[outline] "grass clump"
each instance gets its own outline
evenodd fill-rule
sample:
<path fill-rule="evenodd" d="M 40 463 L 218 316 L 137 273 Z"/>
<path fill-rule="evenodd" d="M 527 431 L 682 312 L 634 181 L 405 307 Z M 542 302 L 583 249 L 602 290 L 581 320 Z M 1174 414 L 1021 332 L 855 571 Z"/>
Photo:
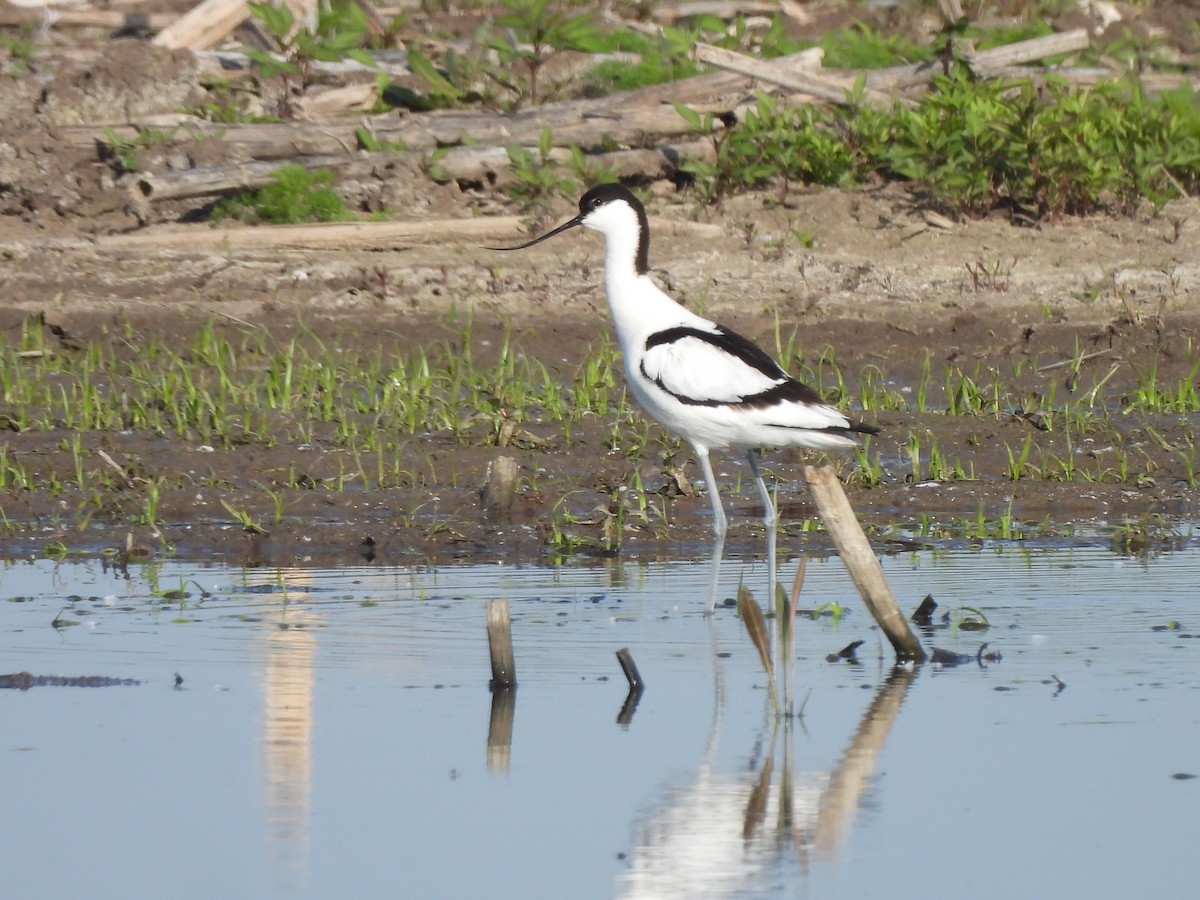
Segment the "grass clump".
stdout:
<path fill-rule="evenodd" d="M 690 38 L 688 34 L 672 28 L 664 28 L 661 36 L 649 36 L 626 30 L 615 31 L 603 37 L 601 45 L 605 53 L 625 53 L 637 55 L 637 62 L 628 62 L 618 59 L 606 60 L 593 67 L 586 76 L 590 92 L 601 95 L 658 84 L 692 76 L 699 72 L 699 66 L 689 59 Z"/>
<path fill-rule="evenodd" d="M 211 217 L 214 222 L 229 218 L 254 223 L 287 224 L 344 220 L 350 218 L 350 214 L 340 196 L 329 185 L 334 181 L 333 173 L 328 170 L 310 170 L 298 165 L 288 164 L 272 174 L 272 182 L 256 190 L 237 194 L 219 202 L 214 206 Z"/>
<path fill-rule="evenodd" d="M 759 93 L 754 110 L 749 111 L 740 126 L 717 138 L 716 159 L 712 164 L 693 160 L 685 163 L 685 170 L 693 175 L 704 193 L 719 197 L 734 190 L 758 187 L 780 179 L 786 184 L 793 181 L 831 186 L 849 186 L 861 183 L 868 172 L 854 143 L 833 128 L 827 111 L 812 106 L 794 107 L 784 105 L 768 95 Z M 676 108 L 697 130 L 712 132 L 711 116 L 702 117 L 684 107 Z"/>
<path fill-rule="evenodd" d="M 554 55 L 564 50 L 595 51 L 599 32 L 593 26 L 591 13 L 568 15 L 550 6 L 549 0 L 500 0 L 506 11 L 495 19 L 501 29 L 492 38 L 490 45 L 502 66 L 511 74 L 505 85 L 517 94 L 517 105 L 526 100 L 535 105 L 544 99 L 545 91 L 539 88 L 539 77 L 546 62 Z"/>
<path fill-rule="evenodd" d="M 294 88 L 303 94 L 318 80 L 314 64 L 318 62 L 337 62 L 349 57 L 367 66 L 374 66 L 372 58 L 362 49 L 367 33 L 367 15 L 352 2 L 334 2 L 318 5 L 316 28 L 311 31 L 296 20 L 295 15 L 287 4 L 274 5 L 268 2 L 249 2 L 248 10 L 275 45 L 275 54 L 256 48 L 249 49 L 247 54 L 265 78 L 279 78 L 284 92 L 280 112 L 283 118 L 291 118 L 290 102 L 286 99 Z"/>
<path fill-rule="evenodd" d="M 902 34 L 886 34 L 867 25 L 856 23 L 850 27 L 831 31 L 822 36 L 818 44 L 824 52 L 822 66 L 830 68 L 859 69 L 873 69 L 909 63 L 928 61 L 933 58 L 933 48 L 918 44 Z"/>
<path fill-rule="evenodd" d="M 36 26 L 32 23 L 24 23 L 17 28 L 15 34 L 0 32 L 0 69 L 0 75 L 20 75 L 30 71 L 30 64 L 36 50 Z"/>

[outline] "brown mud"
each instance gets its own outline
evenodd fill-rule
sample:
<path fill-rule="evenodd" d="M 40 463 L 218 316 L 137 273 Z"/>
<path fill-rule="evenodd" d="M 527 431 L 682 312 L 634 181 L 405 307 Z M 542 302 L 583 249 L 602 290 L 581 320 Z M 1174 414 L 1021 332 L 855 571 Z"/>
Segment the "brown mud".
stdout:
<path fill-rule="evenodd" d="M 798 188 L 740 196 L 712 209 L 662 183 L 653 185 L 651 262 L 657 282 L 681 301 L 774 349 L 777 330 L 804 350 L 807 363 L 831 351 L 847 377 L 847 407 L 854 407 L 861 372 L 876 371 L 908 408 L 863 413 L 883 430 L 868 449 L 882 469 L 881 484 L 867 487 L 847 459 L 840 463 L 853 504 L 863 520 L 899 548 L 940 527 L 968 541 L 961 523 L 1010 517 L 1031 535 L 1109 535 L 1125 523 L 1164 522 L 1182 532 L 1200 517 L 1195 473 L 1198 414 L 1132 412 L 1129 399 L 1154 366 L 1159 385 L 1186 380 L 1200 355 L 1200 203 L 1184 199 L 1128 217 L 1069 218 L 1029 227 L 1002 218 L 952 222 L 929 215 L 896 186 L 853 193 Z M 197 329 L 210 322 L 225 333 L 263 329 L 281 344 L 296 336 L 395 348 L 458 339 L 469 315 L 474 354 L 484 355 L 510 330 L 512 344 L 569 381 L 609 328 L 602 284 L 603 246 L 596 234 L 572 233 L 523 253 L 505 255 L 467 244 L 340 250 L 239 249 L 236 237 L 218 249 L 120 242 L 124 232 L 154 235 L 190 212 L 167 204 L 144 229 L 94 151 L 57 141 L 55 126 L 106 117 L 91 108 L 99 95 L 131 117 L 178 107 L 197 76 L 186 54 L 165 54 L 137 41 L 119 41 L 91 61 L 44 65 L 41 80 L 3 76 L 0 140 L 0 344 L 10 354 L 33 318 L 42 321 L 57 352 L 68 353 L 123 323 L 183 352 Z M 83 520 L 71 492 L 7 490 L 0 497 L 5 525 L 0 556 L 32 555 L 54 540 L 75 551 L 125 547 L 127 537 L 155 552 L 249 564 L 411 563 L 442 560 L 547 560 L 563 548 L 633 557 L 704 555 L 709 544 L 709 509 L 686 449 L 655 428 L 645 453 L 634 459 L 609 447 L 615 415 L 564 437 L 554 423 L 523 423 L 523 433 L 502 449 L 488 433 L 466 442 L 438 433 L 412 435 L 401 452 L 412 485 L 381 490 L 329 487 L 347 466 L 347 451 L 318 435 L 307 445 L 255 442 L 207 450 L 192 436 L 85 432 L 84 449 L 120 460 L 136 481 L 107 508 Z M 517 212 L 502 196 L 436 185 L 398 164 L 341 190 L 355 202 L 406 219 L 470 217 Z M 1012 391 L 1001 410 L 973 417 L 913 412 L 926 365 L 936 386 L 953 366 L 966 373 L 1010 372 Z M 815 512 L 803 484 L 804 454 L 768 452 L 765 469 L 778 481 L 786 547 L 823 542 L 798 530 Z M 726 552 L 755 552 L 760 538 L 757 501 L 740 458 L 715 459 L 733 522 Z M 69 468 L 65 430 L 4 432 L 0 447 L 35 475 Z M 489 462 L 500 453 L 516 458 L 519 490 L 508 516 L 484 515 L 478 497 Z M 1049 407 L 1106 379 L 1092 432 L 1057 427 Z M 927 457 L 914 478 L 908 447 L 914 434 L 926 450 L 934 442 L 969 478 L 931 482 Z M 187 485 L 162 492 L 158 530 L 132 524 L 142 503 L 138 478 Z M 653 512 L 642 519 L 627 513 L 632 473 L 638 473 Z M 1029 477 L 1010 481 L 1011 456 L 1029 441 Z M 221 501 L 264 523 L 267 534 L 247 534 Z M 280 522 L 262 485 L 277 487 L 286 511 Z M 222 159 L 221 147 L 191 146 L 185 152 Z M 539 228 L 574 213 L 565 200 Z M 297 471 L 309 488 L 279 488 Z M 716 225 L 717 231 L 673 227 L 671 222 Z M 623 523 L 610 515 L 620 500 L 626 509 Z M 671 452 L 684 477 L 662 462 Z"/>

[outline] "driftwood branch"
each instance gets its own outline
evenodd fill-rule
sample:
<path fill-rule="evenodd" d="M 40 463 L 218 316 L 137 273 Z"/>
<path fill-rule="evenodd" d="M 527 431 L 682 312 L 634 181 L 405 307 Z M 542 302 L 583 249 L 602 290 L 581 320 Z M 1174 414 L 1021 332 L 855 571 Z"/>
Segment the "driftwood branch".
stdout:
<path fill-rule="evenodd" d="M 397 142 L 410 150 L 431 151 L 438 147 L 462 145 L 489 146 L 536 146 L 543 129 L 551 128 L 555 145 L 591 147 L 610 141 L 633 148 L 691 132 L 690 126 L 673 108 L 655 105 L 606 113 L 583 114 L 577 112 L 545 117 L 457 112 L 424 114 L 400 118 L 394 115 L 376 117 L 363 122 L 348 121 L 267 123 L 222 125 L 194 119 L 185 123 L 189 134 L 195 138 L 216 137 L 254 159 L 279 159 L 302 155 L 333 155 L 357 144 L 356 130 L 364 126 L 376 139 Z M 104 128 L 93 126 L 73 126 L 56 129 L 57 136 L 79 148 L 109 141 Z M 134 125 L 110 126 L 117 136 L 133 141 L 139 133 Z"/>
<path fill-rule="evenodd" d="M 353 160 L 343 156 L 307 156 L 284 160 L 263 161 L 224 166 L 199 168 L 155 174 L 141 174 L 132 180 L 130 189 L 136 200 L 159 201 L 216 195 L 261 187 L 270 182 L 274 173 L 289 164 L 301 165 L 307 168 L 334 168 Z"/>
<path fill-rule="evenodd" d="M 771 16 L 779 11 L 779 3 L 775 0 L 716 0 L 692 0 L 692 2 L 668 3 L 655 3 L 649 9 L 650 17 L 663 22 L 671 22 L 703 15 L 732 20 L 739 15 L 749 16 L 754 15 Z"/>
<path fill-rule="evenodd" d="M 1036 61 L 1051 56 L 1081 51 L 1089 47 L 1089 37 L 1086 28 L 1049 35 L 983 51 L 974 51 L 966 55 L 966 60 L 972 71 L 979 77 L 992 77 L 1013 66 Z M 881 90 L 902 89 L 926 83 L 943 71 L 940 61 L 932 61 L 865 72 L 867 86 Z"/>
<path fill-rule="evenodd" d="M 97 239 L 96 245 L 100 250 L 123 251 L 149 247 L 204 252 L 234 246 L 242 250 L 264 250 L 276 248 L 331 248 L 386 249 L 433 243 L 457 243 L 490 239 L 515 239 L 527 233 L 523 220 L 515 215 L 465 219 L 428 220 L 413 222 L 357 222 L 302 225 L 214 228 L 206 226 L 173 228 L 107 236 Z"/>
<path fill-rule="evenodd" d="M 484 483 L 480 492 L 480 508 L 487 515 L 499 518 L 507 516 L 514 502 L 518 469 L 516 460 L 510 456 L 500 455 L 489 462 Z"/>
<path fill-rule="evenodd" d="M 854 80 L 830 74 L 826 71 L 784 71 L 773 62 L 767 62 L 708 44 L 696 43 L 692 55 L 700 62 L 718 67 L 795 91 L 801 92 L 834 103 L 846 103 L 848 95 L 854 90 Z M 865 90 L 862 96 L 864 100 L 879 105 L 889 105 L 892 101 L 887 96 L 872 90 Z"/>
<path fill-rule="evenodd" d="M 388 35 L 389 24 L 380 12 L 370 0 L 354 0 L 355 4 L 362 10 L 366 17 L 369 31 L 375 38 L 382 38 Z"/>
<path fill-rule="evenodd" d="M 1078 52 L 1088 48 L 1090 40 L 1087 30 L 1080 28 L 1072 31 L 1053 34 L 983 51 L 979 51 L 968 55 L 966 61 L 977 77 L 989 77 L 1009 67 L 1035 61 L 1056 55 Z"/>
<path fill-rule="evenodd" d="M 860 73 L 832 74 L 827 71 L 781 71 L 777 61 L 767 62 L 702 43 L 695 46 L 694 55 L 698 61 L 835 103 L 843 103 L 859 74 L 865 77 L 866 87 L 864 98 L 878 105 L 892 102 L 880 91 L 900 89 L 926 83 L 943 70 L 939 62 L 930 62 Z M 964 60 L 978 77 L 993 77 L 1019 65 L 1053 56 L 1081 51 L 1089 47 L 1089 37 L 1085 28 L 1049 35 L 983 51 L 967 52 Z"/>
<path fill-rule="evenodd" d="M 631 653 L 626 646 L 616 651 L 617 658 L 628 683 L 630 691 L 642 692 L 646 686 Z"/>
<path fill-rule="evenodd" d="M 300 99 L 297 104 L 305 118 L 316 118 L 335 115 L 349 110 L 370 108 L 376 101 L 380 92 L 376 83 L 360 83 L 346 85 L 318 92 L 311 92 Z"/>
<path fill-rule="evenodd" d="M 674 177 L 679 171 L 684 160 L 714 161 L 715 148 L 709 139 L 688 142 L 664 144 L 655 147 L 590 154 L 588 158 L 613 173 L 617 178 L 647 177 L 655 180 Z M 476 184 L 503 187 L 514 180 L 507 149 L 503 147 L 458 147 L 449 151 L 438 163 L 448 176 L 461 184 Z M 571 155 L 569 150 L 559 148 L 551 150 L 550 158 L 562 163 L 569 162 Z"/>
<path fill-rule="evenodd" d="M 159 32 L 153 40 L 154 44 L 171 49 L 205 50 L 217 45 L 250 15 L 246 0 L 204 0 L 171 25 Z"/>
<path fill-rule="evenodd" d="M 152 31 L 158 31 L 167 27 L 177 20 L 177 16 L 161 13 L 125 12 L 109 9 L 60 9 L 55 12 L 51 25 L 56 28 L 65 27 L 74 27 L 108 29 L 115 31 L 123 29 L 147 28 Z M 0 6 L 0 26 L 17 27 L 24 25 L 40 26 L 47 23 L 43 9 Z"/>
<path fill-rule="evenodd" d="M 320 60 L 311 61 L 309 65 L 313 71 L 328 75 L 373 74 L 384 72 L 399 76 L 411 75 L 411 71 L 403 61 L 405 53 L 394 50 L 384 50 L 372 52 L 373 65 L 368 65 L 351 58 L 330 61 Z M 250 69 L 256 64 L 243 52 L 224 50 L 196 50 L 194 54 L 202 69 L 227 76 L 233 71 Z M 282 55 L 271 53 L 272 58 L 283 60 Z"/>

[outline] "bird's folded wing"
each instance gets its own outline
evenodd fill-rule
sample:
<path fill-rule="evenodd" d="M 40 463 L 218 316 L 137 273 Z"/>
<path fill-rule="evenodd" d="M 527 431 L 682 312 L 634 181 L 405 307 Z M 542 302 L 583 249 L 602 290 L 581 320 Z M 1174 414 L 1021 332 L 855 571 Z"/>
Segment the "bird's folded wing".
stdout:
<path fill-rule="evenodd" d="M 763 371 L 761 359 L 730 351 L 726 334 L 710 335 L 690 331 L 674 336 L 672 340 L 649 345 L 642 359 L 641 370 L 643 375 L 682 402 L 699 405 L 714 405 L 744 402 L 774 389 L 787 380 L 783 374 L 773 375 Z"/>

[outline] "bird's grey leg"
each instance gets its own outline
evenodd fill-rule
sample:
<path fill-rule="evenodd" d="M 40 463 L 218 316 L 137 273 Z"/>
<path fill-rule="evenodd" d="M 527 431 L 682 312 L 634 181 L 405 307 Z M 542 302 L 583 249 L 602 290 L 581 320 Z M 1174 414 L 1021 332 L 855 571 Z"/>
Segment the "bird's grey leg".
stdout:
<path fill-rule="evenodd" d="M 760 471 L 757 451 L 752 449 L 747 451 L 747 455 L 764 509 L 763 522 L 766 530 L 767 546 L 768 584 L 767 609 L 774 609 L 776 601 L 776 545 L 777 517 L 775 507 Z"/>
<path fill-rule="evenodd" d="M 727 527 L 727 520 L 719 494 L 717 483 L 713 472 L 707 448 L 697 445 L 692 445 L 704 476 L 706 487 L 709 493 L 713 517 L 714 540 L 712 566 L 706 610 L 706 615 L 712 615 L 715 608 L 723 549 Z"/>

